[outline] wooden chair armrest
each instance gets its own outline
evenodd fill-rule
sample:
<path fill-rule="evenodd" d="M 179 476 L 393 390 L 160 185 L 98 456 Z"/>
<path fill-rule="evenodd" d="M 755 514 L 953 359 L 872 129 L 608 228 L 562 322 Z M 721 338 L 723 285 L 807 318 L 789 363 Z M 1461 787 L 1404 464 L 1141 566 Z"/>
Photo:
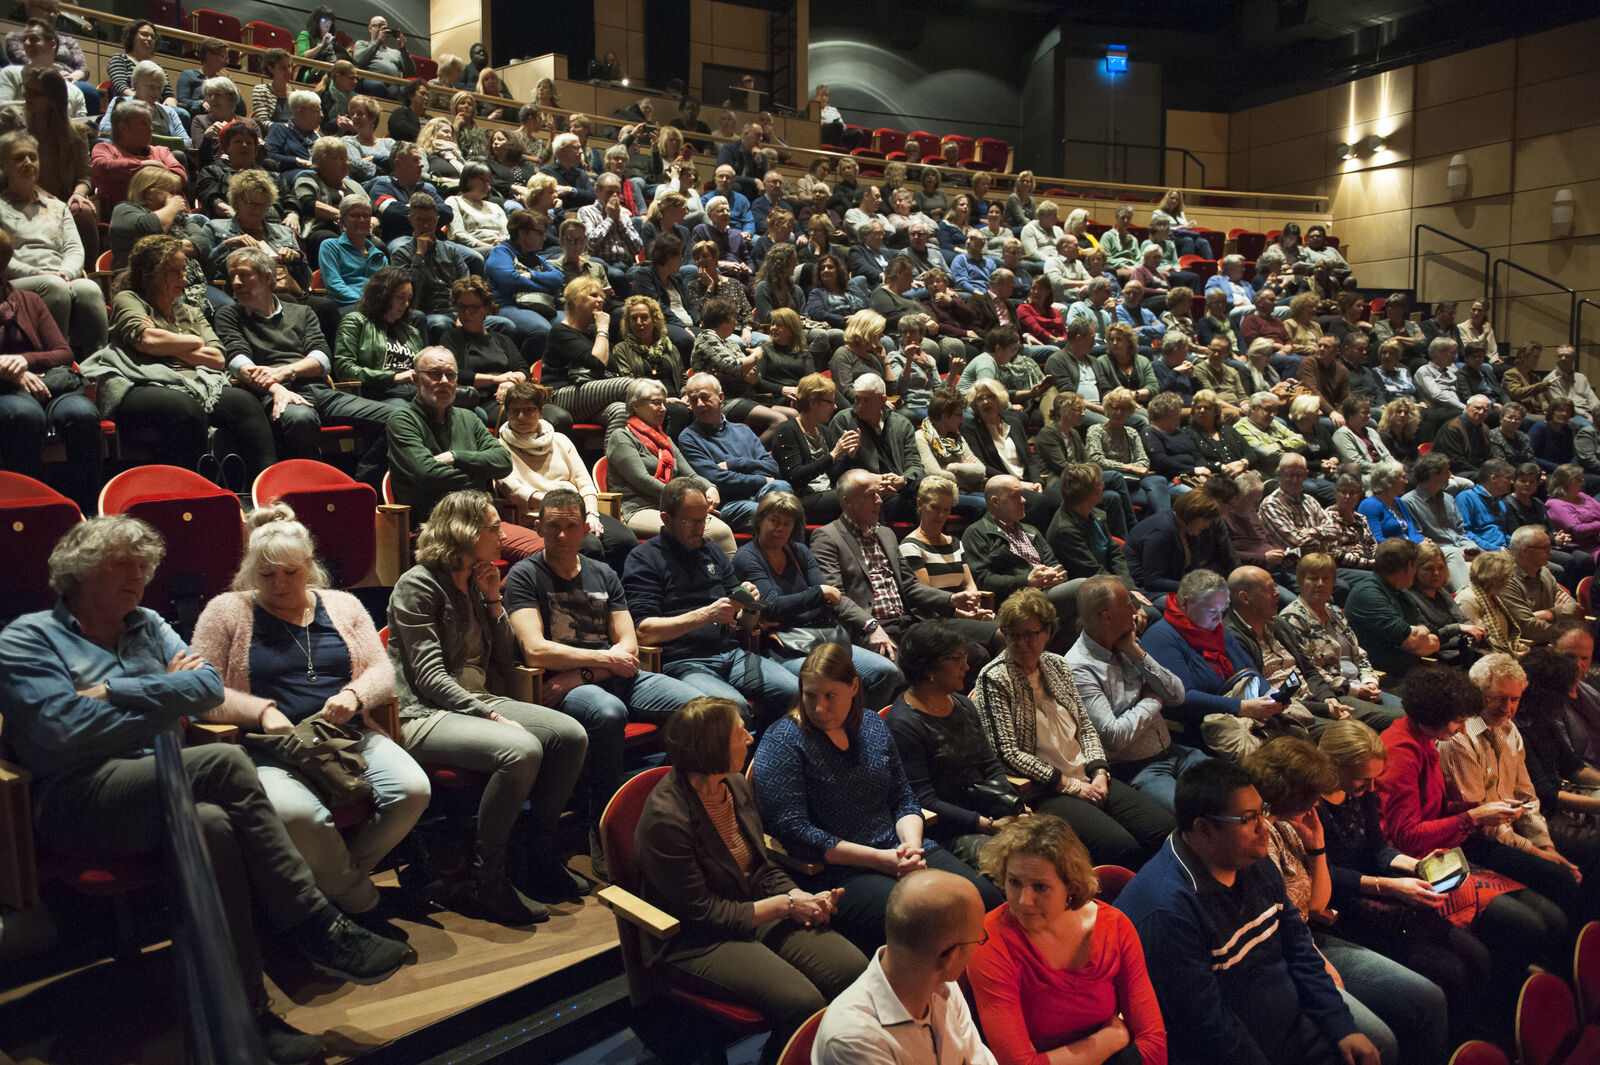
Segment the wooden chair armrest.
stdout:
<path fill-rule="evenodd" d="M 395 742 L 401 742 L 397 699 L 388 699 L 362 712 L 370 727 L 382 733 Z"/>
<path fill-rule="evenodd" d="M 807 861 L 791 856 L 777 839 L 769 834 L 764 834 L 764 842 L 769 854 L 777 863 L 790 869 L 808 875 L 818 875 L 824 871 L 825 863 Z"/>
<path fill-rule="evenodd" d="M 36 856 L 31 818 L 30 773 L 15 764 L 0 759 L 0 910 L 14 911 L 31 909 L 39 904 Z"/>
<path fill-rule="evenodd" d="M 495 504 L 503 522 L 518 525 L 524 525 L 529 512 L 527 506 L 523 501 L 512 498 L 496 495 Z"/>
<path fill-rule="evenodd" d="M 517 663 L 513 668 L 514 697 L 521 702 L 538 705 L 542 705 L 542 680 L 545 670 L 541 667 L 533 667 Z"/>
<path fill-rule="evenodd" d="M 232 724 L 216 723 L 192 719 L 185 719 L 184 739 L 186 745 L 196 745 L 217 742 L 238 743 L 242 732 L 239 726 Z"/>
<path fill-rule="evenodd" d="M 598 511 L 620 520 L 622 516 L 621 493 L 613 492 L 599 492 L 597 500 Z"/>
<path fill-rule="evenodd" d="M 659 646 L 645 645 L 638 645 L 638 654 L 641 668 L 646 671 L 654 673 L 660 673 L 662 668 L 662 651 Z"/>
<path fill-rule="evenodd" d="M 374 567 L 379 583 L 384 586 L 392 586 L 412 566 L 412 548 L 410 534 L 410 509 L 408 505 L 379 503 L 376 508 L 375 522 L 377 550 Z"/>
<path fill-rule="evenodd" d="M 359 396 L 361 389 L 361 383 L 358 381 L 334 381 L 330 380 L 331 387 L 336 391 L 348 394 Z"/>
<path fill-rule="evenodd" d="M 995 594 L 991 591 L 979 591 L 979 602 L 982 609 L 993 611 L 995 608 Z"/>
<path fill-rule="evenodd" d="M 1012 785 L 1021 791 L 1027 791 L 1034 783 L 1031 779 L 1020 776 L 1008 774 L 1006 778 Z"/>
<path fill-rule="evenodd" d="M 675 936 L 681 927 L 682 922 L 617 885 L 607 885 L 596 892 L 598 900 L 620 918 L 636 926 L 655 939 L 666 940 Z"/>
<path fill-rule="evenodd" d="M 922 807 L 921 812 L 924 821 L 925 827 L 930 827 L 938 823 L 938 816 L 937 812 Z"/>

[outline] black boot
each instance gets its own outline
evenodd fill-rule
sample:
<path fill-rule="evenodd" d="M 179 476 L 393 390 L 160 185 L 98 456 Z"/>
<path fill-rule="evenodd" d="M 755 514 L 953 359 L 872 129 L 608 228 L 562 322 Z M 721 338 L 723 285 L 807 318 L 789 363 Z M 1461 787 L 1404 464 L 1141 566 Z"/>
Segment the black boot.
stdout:
<path fill-rule="evenodd" d="M 441 880 L 430 887 L 429 895 L 452 910 L 471 916 L 481 916 L 505 925 L 519 926 L 546 921 L 550 915 L 548 908 L 538 902 L 531 902 L 519 894 L 505 876 L 503 855 L 492 859 L 475 852 L 471 867 L 466 876 Z"/>

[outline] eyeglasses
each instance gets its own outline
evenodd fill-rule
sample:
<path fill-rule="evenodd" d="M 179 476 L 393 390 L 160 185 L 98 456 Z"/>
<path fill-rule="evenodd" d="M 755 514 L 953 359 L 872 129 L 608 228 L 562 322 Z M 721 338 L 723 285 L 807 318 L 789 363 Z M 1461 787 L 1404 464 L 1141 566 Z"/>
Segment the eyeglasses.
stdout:
<path fill-rule="evenodd" d="M 454 380 L 458 379 L 458 371 L 445 369 L 436 369 L 434 370 L 423 370 L 417 371 L 420 375 L 432 381 Z"/>
<path fill-rule="evenodd" d="M 1209 820 L 1227 822 L 1249 827 L 1253 827 L 1263 821 L 1271 813 L 1271 803 L 1263 802 L 1260 809 L 1248 811 L 1240 815 L 1201 815 Z"/>
<path fill-rule="evenodd" d="M 1044 636 L 1047 632 L 1042 628 L 1031 630 L 1005 630 L 1005 635 L 1010 639 L 1024 642 L 1036 640 Z"/>
<path fill-rule="evenodd" d="M 959 941 L 948 946 L 941 954 L 948 954 L 963 947 L 968 946 L 980 947 L 986 944 L 989 940 L 989 934 L 985 928 L 981 933 L 979 939 L 971 941 Z"/>
<path fill-rule="evenodd" d="M 485 304 L 477 301 L 473 301 L 461 300 L 456 303 L 456 309 L 460 312 L 477 312 L 485 309 Z"/>

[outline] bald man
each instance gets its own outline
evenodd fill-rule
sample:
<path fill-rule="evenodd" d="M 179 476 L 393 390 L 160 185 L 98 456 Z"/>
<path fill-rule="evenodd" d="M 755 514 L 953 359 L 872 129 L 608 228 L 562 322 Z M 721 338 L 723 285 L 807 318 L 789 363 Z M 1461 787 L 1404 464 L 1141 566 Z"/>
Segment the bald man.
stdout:
<path fill-rule="evenodd" d="M 983 904 L 975 887 L 962 877 L 940 870 L 921 870 L 902 878 L 889 896 L 885 922 L 887 945 L 879 949 L 862 975 L 836 999 L 823 1016 L 811 1056 L 812 1065 L 863 1065 L 877 1063 L 941 1065 L 997 1065 L 995 1057 L 984 1045 L 956 980 L 985 936 Z"/>

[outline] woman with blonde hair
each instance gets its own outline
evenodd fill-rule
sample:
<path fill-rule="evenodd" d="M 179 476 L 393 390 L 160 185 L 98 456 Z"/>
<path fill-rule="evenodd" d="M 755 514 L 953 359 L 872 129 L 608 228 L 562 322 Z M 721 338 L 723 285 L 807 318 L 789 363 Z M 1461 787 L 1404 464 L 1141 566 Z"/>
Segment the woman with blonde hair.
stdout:
<path fill-rule="evenodd" d="M 525 208 L 531 212 L 543 213 L 553 219 L 555 213 L 563 205 L 557 193 L 557 183 L 554 177 L 545 173 L 535 173 L 528 180 L 522 202 Z"/>
<path fill-rule="evenodd" d="M 1290 317 L 1284 321 L 1292 346 L 1292 354 L 1304 358 L 1315 358 L 1319 342 L 1323 334 L 1322 327 L 1315 319 L 1318 303 L 1315 293 L 1305 292 L 1294 297 L 1289 303 Z"/>
<path fill-rule="evenodd" d="M 482 158 L 487 148 L 487 131 L 477 124 L 477 104 L 472 93 L 463 90 L 457 92 L 451 97 L 449 107 L 455 142 L 465 157 L 472 159 Z"/>
<path fill-rule="evenodd" d="M 1023 170 L 1017 174 L 1013 191 L 1007 198 L 1004 209 L 1005 225 L 1015 228 L 1024 226 L 1034 218 L 1035 206 L 1032 196 L 1035 186 L 1035 176 L 1032 170 Z"/>
<path fill-rule="evenodd" d="M 424 124 L 418 134 L 416 144 L 426 157 L 428 177 L 443 194 L 453 194 L 461 182 L 462 172 L 467 164 L 467 159 L 457 142 L 451 119 L 437 116 Z"/>
<path fill-rule="evenodd" d="M 855 452 L 860 442 L 859 430 L 852 429 L 842 433 L 830 445 L 823 428 L 836 412 L 836 387 L 833 380 L 817 372 L 803 376 L 796 388 L 793 403 L 799 416 L 780 425 L 772 435 L 770 449 L 779 467 L 780 477 L 791 485 L 804 506 L 808 524 L 825 524 L 839 517 L 841 510 L 836 484 L 852 465 Z"/>
<path fill-rule="evenodd" d="M 623 335 L 612 351 L 612 362 L 618 373 L 624 377 L 657 381 L 665 388 L 669 405 L 666 421 L 667 433 L 674 438 L 692 420 L 683 396 L 686 380 L 682 358 L 669 333 L 665 316 L 659 304 L 649 296 L 633 295 L 623 302 Z"/>
<path fill-rule="evenodd" d="M 382 113 L 376 101 L 368 95 L 356 95 L 350 99 L 346 109 L 353 130 L 342 138 L 350 150 L 352 157 L 352 171 L 360 181 L 368 181 L 379 174 L 386 174 L 392 171 L 392 157 L 396 146 L 393 137 L 378 137 L 377 130 Z M 363 165 L 359 169 L 354 162 L 359 159 Z"/>
<path fill-rule="evenodd" d="M 205 715 L 208 721 L 238 725 L 247 735 L 274 736 L 329 730 L 350 741 L 367 766 L 359 776 L 371 789 L 372 811 L 347 840 L 336 827 L 329 804 L 292 765 L 272 757 L 272 746 L 248 740 L 242 745 L 256 765 L 263 788 L 323 893 L 346 914 L 366 913 L 380 906 L 380 896 L 369 875 L 382 858 L 408 833 L 430 801 L 429 778 L 373 714 L 394 698 L 394 673 L 368 613 L 356 597 L 330 587 L 310 533 L 285 503 L 252 511 L 248 543 L 230 591 L 209 601 L 196 624 L 191 647 L 218 668 L 226 685 L 222 705 Z"/>
<path fill-rule="evenodd" d="M 457 911 L 516 926 L 548 919 L 547 902 L 562 902 L 586 894 L 589 884 L 568 871 L 559 858 L 555 840 L 556 822 L 583 767 L 588 735 L 575 719 L 545 707 L 514 701 L 492 691 L 521 659 L 502 601 L 500 576 L 493 563 L 501 557 L 500 519 L 487 492 L 464 490 L 448 494 L 435 505 L 418 538 L 415 565 L 397 580 L 388 605 L 388 655 L 394 674 L 404 744 L 418 761 L 470 770 L 489 778 L 480 796 L 470 864 L 464 874 L 445 877 L 427 888 L 429 896 Z M 523 886 L 535 900 L 530 907 L 506 877 L 506 859 L 516 821 L 525 816 L 527 831 L 516 844 L 525 848 L 529 872 Z"/>
<path fill-rule="evenodd" d="M 1501 600 L 1502 594 L 1516 574 L 1516 565 L 1511 555 L 1504 550 L 1480 552 L 1471 562 L 1469 568 L 1470 583 L 1468 587 L 1457 592 L 1455 604 L 1469 621 L 1481 627 L 1485 631 L 1484 641 L 1488 651 L 1518 656 L 1526 652 L 1529 643 L 1521 637 L 1520 624 L 1505 608 Z"/>
<path fill-rule="evenodd" d="M 1412 463 L 1419 457 L 1421 442 L 1417 436 L 1421 420 L 1421 411 L 1414 400 L 1403 397 L 1392 399 L 1383 409 L 1378 428 L 1380 441 L 1395 459 L 1403 464 Z"/>
<path fill-rule="evenodd" d="M 1294 657 L 1312 698 L 1336 704 L 1377 728 L 1386 727 L 1400 715 L 1400 700 L 1395 694 L 1382 690 L 1375 670 L 1340 607 L 1331 602 L 1337 568 L 1333 556 L 1316 551 L 1302 556 L 1294 571 L 1300 592 L 1295 601 L 1281 611 L 1274 625 L 1277 638 Z"/>
<path fill-rule="evenodd" d="M 889 394 L 899 393 L 901 362 L 890 363 L 891 357 L 882 340 L 887 324 L 884 316 L 871 309 L 864 309 L 854 313 L 847 319 L 844 333 L 845 343 L 833 353 L 829 366 L 841 405 L 848 405 L 854 402 L 854 380 L 866 373 L 876 374 L 884 380 Z"/>
<path fill-rule="evenodd" d="M 1019 1065 L 1066 1052 L 1078 1060 L 1133 1065 L 1163 1065 L 1167 1059 L 1167 1038 L 1136 929 L 1117 909 L 1095 901 L 1098 885 L 1087 850 L 1066 821 L 1046 813 L 1011 821 L 983 846 L 981 866 L 986 875 L 1003 886 L 1007 901 L 985 917 L 986 940 L 977 947 L 967 969 L 986 1043 L 1002 1065 Z"/>
<path fill-rule="evenodd" d="M 475 89 L 477 95 L 510 99 L 510 94 L 505 90 L 499 74 L 492 68 L 486 67 L 478 73 Z M 478 105 L 478 116 L 490 121 L 510 121 L 506 106 L 481 101 Z"/>
<path fill-rule="evenodd" d="M 565 319 L 552 327 L 545 348 L 541 379 L 552 391 L 552 400 L 571 414 L 576 421 L 589 422 L 602 416 L 608 431 L 618 428 L 627 417 L 624 405 L 631 379 L 620 375 L 611 364 L 610 317 L 604 310 L 604 291 L 600 282 L 586 273 L 567 283 L 563 295 Z"/>
<path fill-rule="evenodd" d="M 952 593 L 979 593 L 974 576 L 964 557 L 964 544 L 960 537 L 950 535 L 944 528 L 958 502 L 965 503 L 970 497 L 963 498 L 955 481 L 941 472 L 923 478 L 917 489 L 918 527 L 906 534 L 900 545 L 900 555 L 918 581 L 933 588 Z M 983 620 L 992 617 L 992 612 L 986 609 L 979 612 Z"/>

